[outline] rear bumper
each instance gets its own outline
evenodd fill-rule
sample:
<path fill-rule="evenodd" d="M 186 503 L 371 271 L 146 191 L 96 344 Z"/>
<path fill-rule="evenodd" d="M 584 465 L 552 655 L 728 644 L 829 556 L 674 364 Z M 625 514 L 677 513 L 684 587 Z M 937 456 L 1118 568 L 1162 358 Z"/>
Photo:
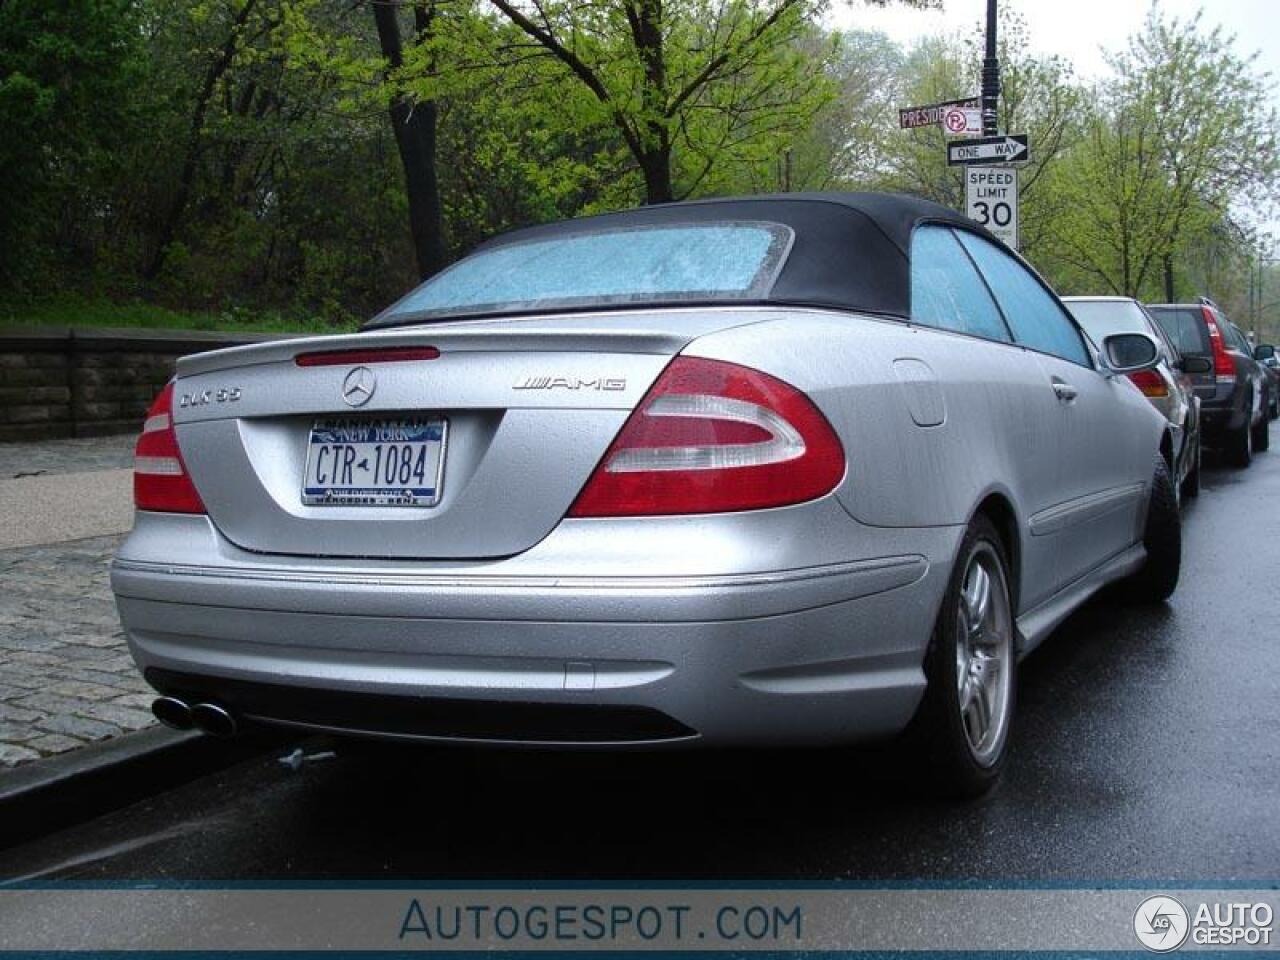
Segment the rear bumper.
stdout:
<path fill-rule="evenodd" d="M 1246 391 L 1238 385 L 1223 397 L 1201 400 L 1201 419 L 1202 433 L 1206 441 L 1212 444 L 1220 441 L 1225 434 L 1237 431 L 1249 424 L 1252 411 L 1246 404 Z"/>
<path fill-rule="evenodd" d="M 252 720 L 391 738 L 574 746 L 820 744 L 888 735 L 906 726 L 923 692 L 922 658 L 963 528 L 890 531 L 859 526 L 833 502 L 824 502 L 816 519 L 848 542 L 872 548 L 880 556 L 837 560 L 824 547 L 826 537 L 789 546 L 820 562 L 769 570 L 744 570 L 752 549 L 717 556 L 716 544 L 737 543 L 757 521 L 743 517 L 702 519 L 705 552 L 729 572 L 614 572 L 606 557 L 599 574 L 532 572 L 567 548 L 555 535 L 521 558 L 446 569 L 437 564 L 368 564 L 363 569 L 242 554 L 226 544 L 204 518 L 144 517 L 112 567 L 112 582 L 133 655 L 153 686 L 164 692 L 219 700 Z M 628 553 L 634 569 L 646 543 L 668 541 L 686 521 L 653 520 L 633 527 Z M 583 521 L 564 535 L 582 542 L 607 534 L 606 523 Z M 185 542 L 182 563 L 156 555 L 154 551 L 180 533 Z M 771 550 L 763 541 L 754 553 L 767 557 Z"/>

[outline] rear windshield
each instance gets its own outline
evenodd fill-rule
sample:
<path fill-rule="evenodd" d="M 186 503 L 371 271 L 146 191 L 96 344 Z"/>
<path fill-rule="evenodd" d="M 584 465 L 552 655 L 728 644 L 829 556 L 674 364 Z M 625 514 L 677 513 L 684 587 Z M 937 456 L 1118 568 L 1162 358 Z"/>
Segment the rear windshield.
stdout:
<path fill-rule="evenodd" d="M 552 309 L 685 302 L 763 299 L 768 294 L 791 245 L 792 230 L 774 223 L 721 222 L 587 231 L 498 246 L 472 254 L 423 284 L 371 321 L 370 326 L 476 314 L 519 313 Z"/>
<path fill-rule="evenodd" d="M 1180 353 L 1209 356 L 1212 352 L 1206 328 L 1199 307 L 1171 307 L 1149 306 L 1148 310 L 1154 317 L 1170 340 Z"/>
<path fill-rule="evenodd" d="M 1096 345 L 1101 345 L 1104 338 L 1113 334 L 1139 332 L 1150 335 L 1142 309 L 1133 301 L 1091 301 L 1065 300 L 1065 305 Z"/>

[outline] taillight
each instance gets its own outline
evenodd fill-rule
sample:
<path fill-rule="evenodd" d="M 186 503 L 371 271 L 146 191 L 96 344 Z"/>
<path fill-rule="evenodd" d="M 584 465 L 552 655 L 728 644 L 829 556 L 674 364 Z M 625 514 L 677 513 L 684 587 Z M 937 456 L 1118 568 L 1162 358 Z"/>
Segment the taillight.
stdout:
<path fill-rule="evenodd" d="M 139 510 L 187 513 L 206 513 L 205 508 L 187 473 L 178 445 L 172 419 L 173 383 L 168 383 L 156 398 L 148 411 L 135 450 L 134 475 L 134 503 Z"/>
<path fill-rule="evenodd" d="M 1144 396 L 1149 397 L 1159 398 L 1168 396 L 1168 390 L 1164 380 L 1157 372 L 1150 370 L 1144 370 L 1128 374 L 1129 379 L 1137 386 Z"/>
<path fill-rule="evenodd" d="M 1214 373 L 1217 381 L 1234 382 L 1236 375 L 1236 368 L 1234 358 L 1227 352 L 1221 332 L 1212 310 L 1207 306 L 1202 306 L 1202 313 L 1210 339 L 1214 366 Z"/>
<path fill-rule="evenodd" d="M 844 451 L 831 425 L 808 397 L 788 384 L 756 370 L 725 362 L 680 356 L 667 367 L 623 427 L 569 512 L 572 517 L 591 517 L 686 514 L 737 511 L 789 505 L 817 498 L 833 490 L 845 473 Z"/>

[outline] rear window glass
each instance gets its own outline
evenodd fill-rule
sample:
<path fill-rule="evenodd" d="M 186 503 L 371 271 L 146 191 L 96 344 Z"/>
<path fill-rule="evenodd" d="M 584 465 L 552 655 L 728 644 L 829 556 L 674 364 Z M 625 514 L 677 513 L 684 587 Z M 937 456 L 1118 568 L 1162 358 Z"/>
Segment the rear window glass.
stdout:
<path fill-rule="evenodd" d="M 517 312 L 556 308 L 764 298 L 773 285 L 791 243 L 792 231 L 781 224 L 729 222 L 590 231 L 499 246 L 471 255 L 424 283 L 373 321 L 373 325 L 414 317 L 426 319 L 463 314 Z"/>
<path fill-rule="evenodd" d="M 1191 307 L 1170 307 L 1148 306 L 1149 311 L 1180 353 L 1211 356 L 1211 347 L 1199 308 Z"/>
<path fill-rule="evenodd" d="M 1150 335 L 1142 309 L 1137 304 L 1130 301 L 1087 301 L 1067 300 L 1063 303 L 1096 345 L 1100 346 L 1104 338 L 1113 334 L 1138 332 Z"/>

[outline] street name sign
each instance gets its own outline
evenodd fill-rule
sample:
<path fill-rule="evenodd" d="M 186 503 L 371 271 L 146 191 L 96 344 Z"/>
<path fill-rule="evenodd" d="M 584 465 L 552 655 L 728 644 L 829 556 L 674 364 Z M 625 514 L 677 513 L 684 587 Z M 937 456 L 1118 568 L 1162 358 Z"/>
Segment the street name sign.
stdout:
<path fill-rule="evenodd" d="M 961 165 L 1021 162 L 1029 159 L 1028 135 L 1001 135 L 992 137 L 954 141 L 947 145 L 948 165 Z"/>
<path fill-rule="evenodd" d="M 949 108 L 958 107 L 979 107 L 981 101 L 976 97 L 948 101 L 929 105 L 900 108 L 899 115 L 900 127 L 904 129 L 911 129 L 941 124 L 945 113 Z"/>
<path fill-rule="evenodd" d="M 1013 249 L 1018 249 L 1019 234 L 1018 169 L 1010 167 L 990 167 L 968 166 L 965 171 L 966 213 Z"/>

